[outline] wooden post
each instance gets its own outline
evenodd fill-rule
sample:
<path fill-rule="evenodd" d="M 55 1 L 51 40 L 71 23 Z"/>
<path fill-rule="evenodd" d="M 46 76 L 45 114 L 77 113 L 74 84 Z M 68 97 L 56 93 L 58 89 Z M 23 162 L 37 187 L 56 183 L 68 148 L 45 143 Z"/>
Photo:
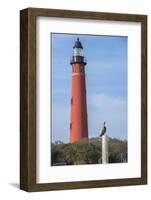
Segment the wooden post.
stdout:
<path fill-rule="evenodd" d="M 107 135 L 103 135 L 102 138 L 102 164 L 107 164 L 108 162 L 108 136 Z"/>

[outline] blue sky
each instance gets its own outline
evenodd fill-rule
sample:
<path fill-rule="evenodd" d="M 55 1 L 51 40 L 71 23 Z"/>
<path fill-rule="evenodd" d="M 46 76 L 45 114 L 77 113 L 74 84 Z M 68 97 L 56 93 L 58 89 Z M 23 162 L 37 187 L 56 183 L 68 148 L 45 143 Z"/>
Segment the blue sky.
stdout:
<path fill-rule="evenodd" d="M 64 142 L 69 142 L 70 107 L 71 87 L 71 72 L 70 57 L 72 56 L 73 46 L 78 36 L 84 48 L 84 55 L 87 60 L 86 71 L 87 103 L 89 138 L 97 137 L 104 121 L 106 121 L 107 129 L 107 135 L 121 139 L 127 139 L 127 50 L 128 38 L 125 36 L 100 36 L 88 35 L 66 34 L 57 34 L 53 33 L 50 37 L 52 42 L 51 47 L 51 51 L 52 59 L 51 63 L 52 81 L 52 134 L 51 132 L 52 141 L 60 140 Z"/>

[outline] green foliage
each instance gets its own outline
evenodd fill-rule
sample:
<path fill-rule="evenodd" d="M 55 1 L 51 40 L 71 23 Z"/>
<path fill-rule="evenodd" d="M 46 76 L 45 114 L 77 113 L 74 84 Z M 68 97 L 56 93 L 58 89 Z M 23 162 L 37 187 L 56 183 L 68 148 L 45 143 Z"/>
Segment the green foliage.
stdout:
<path fill-rule="evenodd" d="M 111 163 L 115 163 L 126 162 L 127 160 L 127 141 L 121 141 L 115 138 L 111 139 L 109 141 L 109 162 Z"/>
<path fill-rule="evenodd" d="M 70 165 L 89 164 L 93 164 L 102 163 L 102 152 L 101 139 L 99 138 L 95 138 L 89 139 L 85 138 L 81 140 L 72 144 L 63 144 L 63 142 L 59 141 L 56 142 L 51 144 L 51 161 L 52 165 L 56 165 L 56 164 L 60 163 L 60 165 L 66 165 L 64 164 Z M 127 141 L 123 141 L 116 139 L 109 138 L 109 162 L 111 163 L 126 162 L 127 160 Z"/>
<path fill-rule="evenodd" d="M 58 163 L 66 161 L 64 159 L 63 151 L 62 150 L 64 146 L 64 144 L 52 144 L 51 149 L 52 149 L 51 160 L 52 163 Z"/>

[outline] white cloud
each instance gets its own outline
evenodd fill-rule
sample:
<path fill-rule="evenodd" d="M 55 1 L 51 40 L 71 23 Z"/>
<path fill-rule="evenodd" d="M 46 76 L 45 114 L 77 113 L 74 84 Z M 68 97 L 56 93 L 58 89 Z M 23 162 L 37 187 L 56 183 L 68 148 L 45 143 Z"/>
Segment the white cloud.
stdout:
<path fill-rule="evenodd" d="M 56 104 L 53 105 L 52 120 L 52 134 L 51 136 L 53 141 L 60 140 L 64 142 L 69 142 L 69 126 L 70 116 L 70 112 L 69 108 L 71 107 L 65 105 L 63 106 Z"/>
<path fill-rule="evenodd" d="M 116 137 L 124 139 L 128 138 L 127 137 L 127 101 L 123 99 L 117 97 L 109 96 L 102 94 L 96 94 L 94 95 L 88 96 L 88 116 L 89 132 L 89 136 L 91 137 L 98 136 L 99 132 L 99 130 L 102 126 L 103 122 L 106 121 L 108 134 L 112 137 Z"/>

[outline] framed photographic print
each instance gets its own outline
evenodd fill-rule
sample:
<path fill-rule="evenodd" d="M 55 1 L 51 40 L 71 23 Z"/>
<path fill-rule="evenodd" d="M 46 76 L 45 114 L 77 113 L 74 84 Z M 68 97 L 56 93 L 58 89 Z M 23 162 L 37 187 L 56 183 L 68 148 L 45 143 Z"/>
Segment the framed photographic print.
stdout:
<path fill-rule="evenodd" d="M 103 187 L 147 184 L 147 15 L 109 13 L 65 10 L 44 9 L 36 8 L 28 8 L 20 11 L 20 131 L 20 188 L 26 191 L 37 191 Z"/>

